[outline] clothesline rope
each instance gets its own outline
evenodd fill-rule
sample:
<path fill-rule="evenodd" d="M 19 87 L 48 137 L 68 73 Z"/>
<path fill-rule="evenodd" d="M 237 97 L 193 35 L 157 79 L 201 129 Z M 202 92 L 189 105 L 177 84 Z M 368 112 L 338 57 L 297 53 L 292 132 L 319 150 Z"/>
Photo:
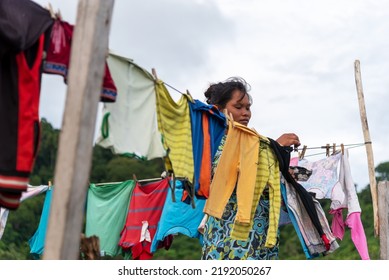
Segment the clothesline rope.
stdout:
<path fill-rule="evenodd" d="M 165 85 L 176 91 L 181 94 L 184 94 L 184 92 L 182 92 L 170 85 L 165 82 L 163 82 Z"/>
<path fill-rule="evenodd" d="M 356 148 L 359 147 L 363 146 L 367 144 L 371 144 L 372 142 L 371 141 L 367 142 L 354 144 L 344 144 L 343 147 L 348 147 L 348 149 Z M 306 147 L 306 150 L 311 149 L 327 149 L 327 146 L 321 146 L 317 147 Z M 325 154 L 328 152 L 321 152 L 314 154 L 306 155 L 303 157 L 307 157 L 319 155 Z M 303 149 L 304 148 L 299 148 L 295 150 L 298 151 L 302 151 Z M 341 145 L 335 145 L 336 149 L 337 148 L 341 147 Z M 328 146 L 331 148 L 334 146 Z"/>

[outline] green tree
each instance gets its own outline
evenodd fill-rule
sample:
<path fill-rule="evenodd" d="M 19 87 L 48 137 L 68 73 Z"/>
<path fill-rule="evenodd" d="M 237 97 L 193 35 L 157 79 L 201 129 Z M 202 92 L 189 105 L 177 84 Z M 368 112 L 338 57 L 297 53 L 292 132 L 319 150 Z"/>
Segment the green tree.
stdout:
<path fill-rule="evenodd" d="M 389 180 L 389 160 L 388 162 L 384 162 L 379 164 L 375 169 L 375 170 L 378 174 L 378 181 L 382 181 Z"/>
<path fill-rule="evenodd" d="M 41 131 L 40 142 L 38 152 L 36 157 L 32 174 L 30 180 L 30 185 L 37 185 L 46 184 L 53 179 L 57 153 L 58 147 L 58 142 L 60 130 L 54 129 L 50 123 L 44 118 L 42 118 L 41 123 Z"/>

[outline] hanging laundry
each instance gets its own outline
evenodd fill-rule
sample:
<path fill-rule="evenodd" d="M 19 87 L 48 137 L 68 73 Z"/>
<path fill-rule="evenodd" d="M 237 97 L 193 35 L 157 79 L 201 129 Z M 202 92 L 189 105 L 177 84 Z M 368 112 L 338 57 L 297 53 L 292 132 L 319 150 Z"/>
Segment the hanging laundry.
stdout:
<path fill-rule="evenodd" d="M 103 109 L 103 119 L 96 144 L 102 147 L 111 149 L 113 153 L 125 155 L 147 160 L 155 158 L 162 158 L 166 153 L 162 144 L 161 135 L 157 127 L 156 104 L 156 95 L 154 85 L 154 81 L 152 75 L 134 63 L 129 59 L 115 54 L 111 52 L 108 58 L 108 64 L 111 70 L 112 77 L 118 89 L 119 94 L 115 103 L 105 103 Z"/>
<path fill-rule="evenodd" d="M 279 223 L 279 227 L 290 224 L 292 223 L 291 219 L 284 203 L 282 199 L 281 203 L 281 207 Z M 283 196 L 282 197 L 283 199 Z"/>
<path fill-rule="evenodd" d="M 20 202 L 22 202 L 27 199 L 34 197 L 46 191 L 49 187 L 48 185 L 34 186 L 28 185 L 27 190 L 21 194 Z M 9 213 L 9 209 L 0 207 L 0 239 L 2 238 L 5 228 Z"/>
<path fill-rule="evenodd" d="M 356 187 L 353 180 L 350 168 L 349 157 L 348 149 L 344 149 L 344 154 L 341 155 L 340 165 L 339 170 L 339 176 L 338 183 L 333 187 L 331 197 L 331 204 L 330 208 L 335 210 L 340 208 L 346 209 L 347 207 L 348 214 L 357 212 L 361 212 L 361 208 L 359 204 L 358 196 L 356 191 Z"/>
<path fill-rule="evenodd" d="M 307 182 L 306 187 L 316 186 L 313 190 L 320 195 L 320 198 L 331 200 L 330 213 L 333 217 L 331 227 L 334 236 L 342 240 L 344 235 L 345 228 L 348 227 L 351 231 L 351 238 L 362 260 L 369 260 L 368 246 L 364 229 L 361 218 L 361 209 L 359 203 L 355 185 L 352 178 L 349 161 L 348 149 L 345 149 L 343 154 L 339 152 L 332 156 L 313 162 L 305 161 L 299 161 L 299 166 L 303 166 L 307 168 L 312 168 L 312 174 L 306 182 L 300 182 L 304 187 Z M 343 220 L 343 211 L 347 209 L 347 215 L 345 220 Z"/>
<path fill-rule="evenodd" d="M 46 237 L 48 223 L 51 203 L 52 199 L 52 196 L 53 188 L 51 187 L 50 186 L 46 192 L 42 211 L 41 216 L 37 230 L 35 232 L 28 242 L 30 247 L 30 253 L 34 258 L 39 259 L 42 254 L 43 254 Z"/>
<path fill-rule="evenodd" d="M 339 167 L 341 156 L 341 152 L 336 154 L 313 162 L 303 159 L 298 162 L 298 166 L 303 167 L 312 172 L 309 177 L 307 181 L 299 181 L 300 184 L 308 191 L 315 194 L 316 199 L 320 199 L 327 198 L 327 199 L 331 198 L 332 191 L 336 184 L 339 184 L 339 177 L 337 171 Z"/>
<path fill-rule="evenodd" d="M 331 250 L 331 244 L 323 228 L 325 225 L 321 219 L 325 219 L 323 220 L 326 221 L 326 217 L 319 217 L 319 215 L 322 211 L 321 205 L 317 203 L 312 195 L 300 184 L 296 181 L 290 172 L 289 168 L 291 159 L 290 158 L 291 147 L 282 146 L 276 141 L 270 138 L 269 138 L 271 147 L 272 147 L 278 160 L 280 170 L 283 178 L 288 184 L 297 194 L 300 202 L 306 212 L 308 216 L 310 221 L 314 227 L 321 238 L 327 251 Z"/>
<path fill-rule="evenodd" d="M 54 74 L 63 76 L 65 84 L 67 82 L 67 78 L 70 62 L 71 48 L 74 26 L 60 19 L 56 19 L 54 23 L 51 31 L 49 44 L 45 60 L 43 66 L 43 72 L 49 74 Z M 114 82 L 111 77 L 110 70 L 106 62 L 105 65 L 105 69 L 102 86 L 102 90 L 100 94 L 100 102 L 116 102 L 117 90 Z"/>
<path fill-rule="evenodd" d="M 125 224 L 120 235 L 120 239 L 118 244 L 122 247 L 124 252 L 129 251 L 132 255 L 132 259 L 147 260 L 152 258 L 151 245 L 157 229 L 158 222 L 159 222 L 169 188 L 169 182 L 170 178 L 166 178 L 155 182 L 150 182 L 142 185 L 137 181 L 132 194 Z M 171 238 L 167 238 L 165 244 L 161 245 L 166 248 L 170 247 L 172 240 Z"/>
<path fill-rule="evenodd" d="M 305 252 L 308 259 L 319 255 L 320 254 L 328 254 L 340 247 L 331 231 L 331 230 L 324 212 L 319 202 L 314 197 L 313 199 L 314 211 L 316 211 L 323 233 L 319 233 L 316 229 L 306 209 L 303 205 L 303 203 L 295 188 L 285 181 L 287 209 L 293 215 L 291 215 L 295 220 L 294 226 L 297 233 L 301 233 L 302 238 L 301 242 L 305 242 L 302 245 L 304 251 L 305 245 L 309 252 Z M 322 238 L 324 234 L 325 239 Z"/>
<path fill-rule="evenodd" d="M 206 200 L 194 198 L 195 208 L 193 208 L 188 204 L 180 200 L 173 201 L 171 192 L 169 191 L 167 195 L 158 225 L 156 233 L 151 246 L 151 251 L 152 253 L 156 252 L 163 242 L 169 235 L 182 234 L 192 238 L 199 238 L 201 243 L 202 236 L 197 229 L 200 224 L 203 217 L 203 210 Z M 175 190 L 174 188 L 175 197 L 182 197 L 184 190 L 182 180 L 177 179 L 175 183 Z"/>
<path fill-rule="evenodd" d="M 0 112 L 0 130 L 3 134 L 0 138 L 0 206 L 9 209 L 18 209 L 22 192 L 26 191 L 36 155 L 40 138 L 39 109 L 39 103 L 41 80 L 41 67 L 45 41 L 53 23 L 50 13 L 35 2 L 28 0 L 2 0 L 0 4 Z"/>
<path fill-rule="evenodd" d="M 284 202 L 288 217 L 289 217 L 290 221 L 294 228 L 299 240 L 304 253 L 307 259 L 312 259 L 318 256 L 318 254 L 316 254 L 312 255 L 309 250 L 307 246 L 306 242 L 300 229 L 301 222 L 300 224 L 297 219 L 298 218 L 298 214 L 296 212 L 296 216 L 293 209 L 288 202 L 286 187 L 284 182 L 282 183 L 281 184 L 281 190 L 282 198 Z"/>
<path fill-rule="evenodd" d="M 109 183 L 96 185 L 92 184 L 89 186 L 87 196 L 86 213 L 85 236 L 87 237 L 95 235 L 99 237 L 101 256 L 107 255 L 113 257 L 114 257 L 122 253 L 121 248 L 118 244 L 120 237 L 120 233 L 125 223 L 130 200 L 135 186 L 135 180 L 127 180 L 127 181 L 116 183 Z"/>
<path fill-rule="evenodd" d="M 226 130 L 226 119 L 223 113 L 222 113 L 213 105 L 206 104 L 198 100 L 194 100 L 194 102 L 189 102 L 191 126 L 191 130 L 193 147 L 194 171 L 195 176 L 194 181 L 194 191 L 197 197 L 202 198 L 208 198 L 209 194 L 209 189 L 211 182 L 211 167 L 213 159 L 222 138 L 225 134 Z M 184 192 L 184 201 L 187 196 Z"/>
<path fill-rule="evenodd" d="M 237 213 L 231 233 L 231 237 L 240 240 L 247 240 L 252 224 L 252 219 L 261 195 L 265 188 L 268 189 L 271 208 L 270 213 L 268 234 L 265 246 L 269 248 L 275 245 L 278 226 L 281 203 L 280 182 L 278 162 L 270 146 L 270 142 L 267 138 L 260 135 L 255 131 L 245 126 L 233 121 L 229 121 L 228 133 L 226 139 L 225 145 L 217 167 L 211 184 L 209 197 L 204 208 L 204 213 L 220 219 L 228 200 L 235 189 L 238 203 Z"/>
<path fill-rule="evenodd" d="M 183 177 L 188 179 L 193 185 L 194 177 L 194 169 L 193 150 L 191 128 L 189 103 L 193 99 L 188 95 L 183 93 L 181 97 L 176 103 L 173 99 L 162 81 L 158 80 L 156 83 L 157 109 L 158 129 L 162 133 L 163 145 L 168 154 L 165 158 L 165 169 L 173 172 L 176 177 Z"/>

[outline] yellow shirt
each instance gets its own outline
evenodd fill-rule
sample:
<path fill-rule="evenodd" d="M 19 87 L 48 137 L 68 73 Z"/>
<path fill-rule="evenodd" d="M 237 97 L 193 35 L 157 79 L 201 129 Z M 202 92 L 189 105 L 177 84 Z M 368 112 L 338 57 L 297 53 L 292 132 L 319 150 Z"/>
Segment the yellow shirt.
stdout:
<path fill-rule="evenodd" d="M 164 147 L 167 152 L 167 156 L 165 158 L 165 166 L 167 170 L 172 170 L 176 177 L 186 177 L 189 181 L 193 183 L 194 171 L 194 164 L 192 146 L 192 140 L 189 105 L 190 96 L 183 94 L 176 104 L 172 98 L 162 81 L 158 80 L 156 83 L 157 117 L 158 123 L 158 128 L 162 135 L 162 139 Z"/>
<path fill-rule="evenodd" d="M 236 188 L 238 208 L 231 235 L 230 237 L 241 240 L 246 240 L 253 223 L 252 219 L 259 201 L 260 196 L 267 185 L 270 189 L 269 195 L 271 207 L 270 211 L 268 237 L 265 247 L 273 247 L 276 243 L 276 237 L 281 201 L 280 184 L 279 165 L 266 137 L 259 135 L 256 131 L 238 123 L 230 121 L 226 141 L 210 187 L 210 194 L 205 206 L 204 211 L 206 213 L 220 219 L 223 213 L 225 207 L 234 189 Z"/>

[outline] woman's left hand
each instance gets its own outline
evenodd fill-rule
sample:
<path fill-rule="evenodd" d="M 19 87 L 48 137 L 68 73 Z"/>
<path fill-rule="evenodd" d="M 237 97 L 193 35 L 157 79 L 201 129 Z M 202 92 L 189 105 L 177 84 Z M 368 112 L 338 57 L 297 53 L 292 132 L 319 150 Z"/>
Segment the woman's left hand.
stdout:
<path fill-rule="evenodd" d="M 280 145 L 285 146 L 294 146 L 294 148 L 296 148 L 301 145 L 299 138 L 296 134 L 292 133 L 284 133 L 276 140 Z"/>

